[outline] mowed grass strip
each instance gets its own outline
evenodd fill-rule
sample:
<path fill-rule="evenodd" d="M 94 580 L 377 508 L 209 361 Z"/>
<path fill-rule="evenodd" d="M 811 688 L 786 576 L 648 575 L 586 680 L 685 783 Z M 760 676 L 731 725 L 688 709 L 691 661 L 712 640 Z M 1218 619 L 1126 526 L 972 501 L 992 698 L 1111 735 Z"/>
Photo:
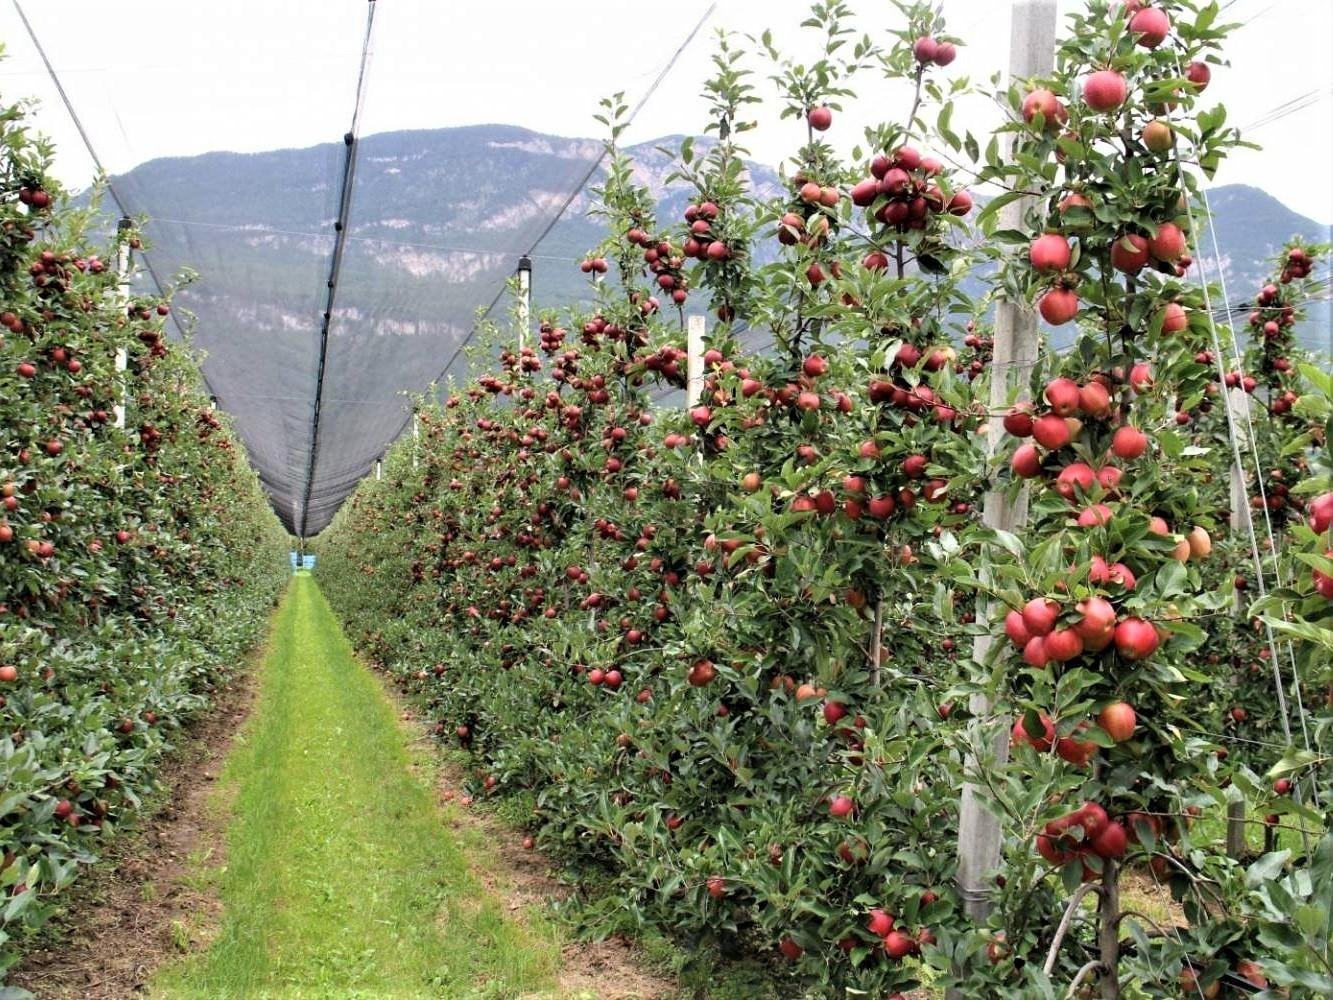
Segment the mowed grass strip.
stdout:
<path fill-rule="evenodd" d="M 560 960 L 559 935 L 547 922 L 530 914 L 517 921 L 471 877 L 464 849 L 447 828 L 432 788 L 409 770 L 406 735 L 377 681 L 357 663 L 331 611 L 312 578 L 299 575 L 277 614 L 270 649 L 261 670 L 259 701 L 224 770 L 220 793 L 231 802 L 227 865 L 219 880 L 225 911 L 217 936 L 207 950 L 161 972 L 155 982 L 157 994 L 170 997 L 508 997 L 552 988 Z"/>

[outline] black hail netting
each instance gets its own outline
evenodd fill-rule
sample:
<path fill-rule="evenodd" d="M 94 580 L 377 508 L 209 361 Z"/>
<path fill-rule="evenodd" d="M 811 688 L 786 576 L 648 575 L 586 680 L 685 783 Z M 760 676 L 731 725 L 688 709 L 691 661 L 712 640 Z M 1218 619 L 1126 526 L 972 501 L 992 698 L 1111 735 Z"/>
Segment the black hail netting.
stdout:
<path fill-rule="evenodd" d="M 588 293 L 577 260 L 602 238 L 601 225 L 587 219 L 589 174 L 603 155 L 600 141 L 552 136 L 505 124 L 447 128 L 459 109 L 424 86 L 406 90 L 400 73 L 377 94 L 377 67 L 395 70 L 422 48 L 413 26 L 442 30 L 448 20 L 418 0 L 395 2 L 387 36 L 374 0 L 293 0 L 250 30 L 254 48 L 224 58 L 201 43 L 212 24 L 227 32 L 246 14 L 228 7 L 191 10 L 159 0 L 147 0 L 137 16 L 105 20 L 106 50 L 87 67 L 72 61 L 62 19 L 75 5 L 19 3 L 27 18 L 0 17 L 1 37 L 15 53 L 20 85 L 43 100 L 38 128 L 68 112 L 85 125 L 83 140 L 114 168 L 101 204 L 110 231 L 121 209 L 142 220 L 149 250 L 137 258 L 133 288 L 146 296 L 155 290 L 146 262 L 165 285 L 186 268 L 198 276 L 177 294 L 172 336 L 189 329 L 217 404 L 230 414 L 279 516 L 293 533 L 315 535 L 411 420 L 411 398 L 446 377 L 463 378 L 469 358 L 459 350 L 476 326 L 477 310 L 501 298 L 492 318 L 504 321 L 511 302 L 501 294 L 525 252 L 532 251 L 534 304 L 558 307 Z M 328 137 L 328 143 L 269 151 L 152 158 L 139 152 L 144 124 L 154 122 L 154 86 L 190 87 L 215 147 L 256 145 L 246 136 L 247 121 L 287 108 L 296 134 Z M 681 40 L 685 29 L 651 46 L 650 57 L 625 76 L 642 93 Z M 385 131 L 403 100 L 438 108 L 439 128 Z M 326 341 L 321 337 L 342 206 L 347 219 Z M 57 94 L 28 46 L 27 21 L 67 93 Z M 628 35 L 643 24 L 632 12 L 613 12 L 606 23 Z M 78 139 L 66 135 L 56 165 L 88 157 Z M 650 179 L 659 184 L 671 167 L 648 147 Z M 342 198 L 348 146 L 343 132 L 355 140 L 349 199 Z M 146 47 L 143 35 L 186 40 L 179 49 Z M 590 116 L 595 96 L 579 102 Z M 689 24 L 706 8 L 697 0 Z M 116 164 L 142 162 L 120 173 Z M 437 37 L 440 58 L 449 46 Z"/>
<path fill-rule="evenodd" d="M 480 128 L 447 134 L 425 131 L 373 136 L 360 141 L 346 245 L 329 332 L 316 459 L 305 526 L 307 535 L 320 530 L 405 424 L 412 394 L 426 389 L 474 326 L 476 308 L 490 301 L 555 210 L 601 152 L 597 143 L 572 141 L 559 157 L 548 156 L 545 142 L 516 129 Z M 116 181 L 118 191 L 133 211 L 148 213 L 153 264 L 160 273 L 187 266 L 201 274 L 177 299 L 197 317 L 195 340 L 219 405 L 231 413 L 280 515 L 291 529 L 299 530 L 313 426 L 311 416 L 344 147 L 340 143 L 309 150 L 255 155 L 215 154 L 207 159 L 218 197 L 200 204 L 197 168 L 179 182 L 171 176 L 171 162 L 147 165 Z M 499 207 L 498 184 L 478 171 L 497 145 L 509 151 L 513 166 L 502 185 L 526 190 L 526 204 Z M 539 257 L 534 267 L 572 269 L 573 250 L 565 261 Z M 565 243 L 558 232 L 549 246 Z"/>
<path fill-rule="evenodd" d="M 640 5 L 609 5 L 552 60 L 547 35 L 562 30 L 560 5 L 494 0 L 489 17 L 505 19 L 505 37 L 466 38 L 486 17 L 456 19 L 435 0 L 392 0 L 376 15 L 343 249 L 326 343 L 321 336 L 348 152 L 342 138 L 361 105 L 359 79 L 367 19 L 378 3 L 365 0 L 295 0 L 261 7 L 252 1 L 207 5 L 158 0 L 97 7 L 96 19 L 80 0 L 19 0 L 86 130 L 86 138 L 112 166 L 114 191 L 129 213 L 144 218 L 153 269 L 165 281 L 186 267 L 200 276 L 177 296 L 177 317 L 190 326 L 218 404 L 230 413 L 280 517 L 293 532 L 315 535 L 410 421 L 410 398 L 446 375 L 462 379 L 468 359 L 459 349 L 475 328 L 477 310 L 499 300 L 493 318 L 506 319 L 505 281 L 563 208 L 562 218 L 531 253 L 534 309 L 560 307 L 591 296 L 576 262 L 605 235 L 600 220 L 588 219 L 589 188 L 570 200 L 602 153 L 601 143 L 504 125 L 445 126 L 464 117 L 530 117 L 514 105 L 491 107 L 491 88 L 502 78 L 553 94 L 589 117 L 608 90 L 624 87 L 637 109 L 670 71 L 674 79 L 644 116 L 639 135 L 696 90 L 710 70 L 706 43 L 695 44 L 679 69 L 671 69 L 714 8 L 704 0 L 683 0 L 670 29 L 648 31 Z M 1328 239 L 1328 228 L 1296 215 L 1253 188 L 1237 188 L 1214 197 L 1221 256 L 1238 311 L 1280 242 L 1296 232 L 1317 243 Z M 79 185 L 94 173 L 22 22 L 0 1 L 0 38 L 11 52 L 0 75 L 7 95 L 36 95 L 43 101 L 36 128 L 62 132 L 56 172 Z M 678 142 L 668 137 L 628 148 L 640 177 L 658 200 L 659 221 L 679 221 L 688 193 L 665 183 L 674 166 L 656 147 Z M 156 158 L 143 147 L 179 149 L 171 130 L 184 114 L 194 127 L 184 146 L 273 150 Z M 979 38 L 1002 33 L 1008 5 L 959 0 Z M 716 15 L 734 31 L 771 12 L 760 0 L 733 0 Z M 1303 337 L 1315 349 L 1332 350 L 1328 301 L 1317 303 Z M 982 79 L 1006 58 L 1002 48 L 979 46 L 968 53 Z M 754 165 L 750 177 L 761 199 L 783 190 L 775 170 Z M 768 122 L 784 140 L 767 159 L 788 155 L 801 136 L 798 125 Z M 759 328 L 739 334 L 746 348 L 765 350 L 767 335 Z M 456 63 L 467 70 L 466 85 L 448 84 L 443 69 Z M 898 105 L 881 97 L 862 102 L 870 115 Z M 141 266 L 135 281 L 145 295 L 154 287 Z M 103 199 L 110 229 L 118 212 L 112 198 Z M 210 39 L 245 37 L 243 51 Z M 158 105 L 177 89 L 185 96 L 165 111 Z M 839 128 L 852 142 L 861 130 L 849 121 Z M 978 296 L 987 289 L 980 274 L 967 287 Z M 393 132 L 398 124 L 442 126 Z"/>

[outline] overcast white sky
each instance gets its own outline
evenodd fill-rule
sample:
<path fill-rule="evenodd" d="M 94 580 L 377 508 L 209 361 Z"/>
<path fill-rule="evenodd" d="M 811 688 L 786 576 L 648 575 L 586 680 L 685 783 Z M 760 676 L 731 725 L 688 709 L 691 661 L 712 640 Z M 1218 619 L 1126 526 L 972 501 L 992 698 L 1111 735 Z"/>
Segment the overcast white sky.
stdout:
<path fill-rule="evenodd" d="M 116 173 L 151 158 L 221 149 L 250 151 L 338 141 L 347 127 L 367 2 L 359 0 L 22 0 L 107 168 Z M 363 133 L 502 121 L 562 135 L 598 135 L 592 116 L 599 98 L 619 89 L 636 102 L 709 4 L 707 0 L 576 2 L 569 0 L 379 0 Z M 1217 183 L 1241 182 L 1264 188 L 1301 213 L 1323 222 L 1333 221 L 1333 69 L 1333 0 L 1233 0 L 1226 19 L 1249 22 L 1232 37 L 1229 69 L 1217 70 L 1207 96 L 1228 105 L 1233 122 L 1244 126 L 1270 118 L 1272 110 L 1303 95 L 1313 104 L 1252 131 L 1265 152 L 1240 154 L 1223 168 Z M 630 139 L 698 131 L 704 120 L 699 83 L 707 76 L 714 27 L 751 31 L 771 26 L 780 44 L 799 42 L 806 0 L 719 0 L 714 16 L 643 111 Z M 60 144 L 60 173 L 68 184 L 86 184 L 92 168 L 10 3 L 2 3 L 0 33 L 10 56 L 0 67 L 0 97 L 31 95 L 44 101 L 37 124 Z M 1008 0 L 942 0 L 953 31 L 968 43 L 950 70 L 983 79 L 1007 64 Z M 830 136 L 850 147 L 865 122 L 902 114 L 903 97 L 866 78 L 859 104 L 840 117 Z M 755 158 L 774 164 L 800 142 L 801 129 L 772 117 L 749 140 Z M 852 0 L 867 30 L 894 26 L 894 11 L 885 0 Z M 994 111 L 981 105 L 965 111 L 964 123 L 981 132 Z"/>

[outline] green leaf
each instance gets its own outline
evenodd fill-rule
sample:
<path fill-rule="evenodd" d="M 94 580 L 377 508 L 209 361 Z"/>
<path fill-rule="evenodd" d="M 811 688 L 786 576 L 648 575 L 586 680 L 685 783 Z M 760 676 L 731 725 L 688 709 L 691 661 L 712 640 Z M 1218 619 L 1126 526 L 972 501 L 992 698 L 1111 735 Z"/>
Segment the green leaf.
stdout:
<path fill-rule="evenodd" d="M 1023 193 L 1016 191 L 1008 191 L 991 200 L 981 211 L 976 218 L 976 224 L 979 228 L 984 227 L 987 221 L 996 216 L 1001 209 L 1023 197 Z"/>
<path fill-rule="evenodd" d="M 1247 884 L 1253 888 L 1275 879 L 1284 869 L 1291 856 L 1289 849 L 1266 854 L 1251 864 L 1247 870 L 1246 875 Z"/>

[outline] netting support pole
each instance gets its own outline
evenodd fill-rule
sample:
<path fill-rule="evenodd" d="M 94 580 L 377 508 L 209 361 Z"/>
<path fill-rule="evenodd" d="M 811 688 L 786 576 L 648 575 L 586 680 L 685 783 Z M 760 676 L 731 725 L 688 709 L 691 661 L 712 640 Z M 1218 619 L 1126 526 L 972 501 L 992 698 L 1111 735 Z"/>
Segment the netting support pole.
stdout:
<path fill-rule="evenodd" d="M 975 922 L 985 922 L 992 907 L 993 875 L 1000 861 L 1001 833 L 998 819 L 983 806 L 983 788 L 969 781 L 964 783 L 960 806 L 957 883 L 966 913 Z M 1039 343 L 1036 314 L 1025 303 L 1001 302 L 996 312 L 990 407 L 993 414 L 1007 407 L 1011 390 L 1016 386 L 1020 400 L 1027 397 L 1027 385 L 1037 357 Z M 1056 0 L 1016 0 L 1012 8 L 1009 76 L 1012 82 L 1049 74 L 1054 66 Z M 1027 523 L 1027 492 L 1011 501 L 1005 490 L 993 489 L 985 494 L 983 520 L 988 527 L 1013 531 Z M 1006 763 L 1008 754 L 1008 727 L 992 720 L 985 734 L 986 754 L 997 763 Z M 1023 198 L 1002 208 L 1000 228 L 1020 230 L 1032 201 Z M 986 441 L 992 456 L 1002 448 L 1005 439 L 999 419 L 993 417 Z M 988 634 L 976 638 L 973 651 L 977 662 L 988 662 L 994 640 Z M 969 705 L 974 718 L 986 719 L 992 707 L 987 696 L 974 694 Z M 984 605 L 978 609 L 981 620 L 990 622 L 998 610 Z M 981 762 L 970 754 L 965 769 L 974 772 Z M 954 990 L 948 996 L 961 1000 L 962 994 Z"/>
<path fill-rule="evenodd" d="M 382 472 L 382 460 L 376 460 L 375 475 L 376 481 L 381 481 L 383 477 Z"/>
<path fill-rule="evenodd" d="M 118 279 L 117 298 L 124 318 L 129 305 L 130 297 L 131 249 L 129 242 L 129 233 L 133 226 L 132 220 L 126 216 L 119 220 L 117 228 L 117 256 L 116 267 Z M 122 379 L 120 402 L 113 407 L 115 427 L 125 428 L 127 410 L 128 388 L 127 379 Z M 115 370 L 119 375 L 127 371 L 128 364 L 128 348 L 123 345 L 117 348 L 115 355 Z"/>
<path fill-rule="evenodd" d="M 686 406 L 692 406 L 699 402 L 704 390 L 704 339 L 706 331 L 706 318 L 701 315 L 690 315 L 687 321 L 687 391 Z"/>
<path fill-rule="evenodd" d="M 1249 499 L 1244 470 L 1241 466 L 1233 463 L 1230 469 L 1230 528 L 1234 536 L 1245 537 L 1251 532 Z M 1246 802 L 1242 800 L 1227 803 L 1226 848 L 1228 856 L 1234 859 L 1242 858 L 1246 850 Z M 1249 396 L 1240 386 L 1227 390 L 1226 402 L 1232 416 L 1231 424 L 1240 435 L 1242 427 L 1249 426 Z M 1246 609 L 1241 590 L 1236 589 L 1233 612 L 1238 623 L 1244 618 Z M 1250 444 L 1246 440 L 1242 445 L 1242 453 Z"/>
<path fill-rule="evenodd" d="M 420 432 L 419 431 L 419 416 L 414 412 L 412 419 L 412 434 L 413 438 L 412 459 L 413 470 L 417 470 L 419 464 L 418 457 Z"/>
<path fill-rule="evenodd" d="M 523 255 L 519 260 L 517 267 L 518 291 L 518 346 L 520 350 L 526 346 L 530 335 L 531 313 L 531 289 L 532 263 L 528 255 Z"/>

